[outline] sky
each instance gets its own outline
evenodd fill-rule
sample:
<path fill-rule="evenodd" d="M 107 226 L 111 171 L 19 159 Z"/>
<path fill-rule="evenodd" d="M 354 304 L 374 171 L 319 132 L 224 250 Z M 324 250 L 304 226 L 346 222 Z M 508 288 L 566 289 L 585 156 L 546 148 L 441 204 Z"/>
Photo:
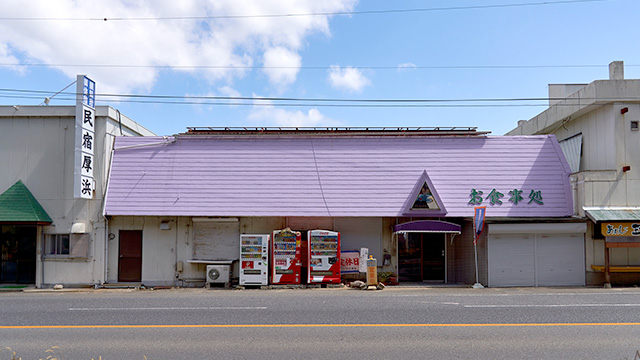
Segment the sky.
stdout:
<path fill-rule="evenodd" d="M 528 120 L 548 107 L 548 84 L 588 83 L 609 77 L 609 62 L 625 61 L 625 79 L 640 79 L 640 49 L 638 45 L 640 1 L 634 0 L 349 0 L 117 0 L 90 1 L 70 0 L 1 0 L 0 5 L 0 105 L 43 105 L 46 97 L 51 105 L 75 105 L 75 78 L 82 73 L 96 82 L 96 105 L 109 105 L 160 136 L 185 132 L 190 127 L 473 127 L 499 136 L 514 128 L 519 120 Z"/>

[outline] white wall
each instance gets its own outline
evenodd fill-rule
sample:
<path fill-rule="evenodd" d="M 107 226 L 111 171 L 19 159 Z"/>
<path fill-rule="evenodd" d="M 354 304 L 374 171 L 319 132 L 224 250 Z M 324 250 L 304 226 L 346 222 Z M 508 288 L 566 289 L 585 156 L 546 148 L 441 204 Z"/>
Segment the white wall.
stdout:
<path fill-rule="evenodd" d="M 0 164 L 4 170 L 0 172 L 0 194 L 20 179 L 36 198 L 53 221 L 52 225 L 43 227 L 43 234 L 69 234 L 73 223 L 84 223 L 86 231 L 90 234 L 89 253 L 87 258 L 78 259 L 44 258 L 41 263 L 41 272 L 37 276 L 38 285 L 69 284 L 100 284 L 104 279 L 104 270 L 105 226 L 102 214 L 102 201 L 107 179 L 113 138 L 112 134 L 120 134 L 118 123 L 115 119 L 108 116 L 116 111 L 108 107 L 100 107 L 96 108 L 94 173 L 96 188 L 94 200 L 77 199 L 73 197 L 74 178 L 75 106 L 0 106 Z M 153 134 L 126 117 L 122 116 L 123 134 L 129 136 Z"/>

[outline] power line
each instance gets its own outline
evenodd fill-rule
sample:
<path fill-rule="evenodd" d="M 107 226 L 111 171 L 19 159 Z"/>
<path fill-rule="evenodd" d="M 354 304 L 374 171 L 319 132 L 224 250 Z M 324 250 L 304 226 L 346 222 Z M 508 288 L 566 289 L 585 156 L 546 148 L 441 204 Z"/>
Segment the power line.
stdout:
<path fill-rule="evenodd" d="M 0 63 L 0 66 L 11 67 L 21 66 L 28 67 L 76 67 L 99 68 L 145 68 L 168 69 L 218 69 L 231 70 L 235 69 L 242 70 L 277 69 L 327 70 L 333 66 L 255 66 L 213 65 L 146 65 L 124 64 L 58 64 L 36 63 Z M 421 69 L 428 70 L 457 69 L 533 69 L 556 68 L 598 68 L 607 67 L 610 65 L 589 64 L 529 65 L 439 65 L 428 66 L 415 65 L 411 65 L 403 67 L 399 65 L 393 66 L 377 66 L 373 65 L 353 66 L 348 67 L 360 69 L 379 70 L 404 70 Z M 626 67 L 636 67 L 640 65 L 636 64 L 625 64 Z"/>
<path fill-rule="evenodd" d="M 411 13 L 444 11 L 505 8 L 541 6 L 568 4 L 612 1 L 610 0 L 563 0 L 559 1 L 550 1 L 507 4 L 460 6 L 447 7 L 427 8 L 397 9 L 332 12 L 304 13 L 270 14 L 254 15 L 229 15 L 195 16 L 152 17 L 112 17 L 90 18 L 47 18 L 43 17 L 39 18 L 35 17 L 0 17 L 0 21 L 128 21 L 171 20 L 197 20 L 195 21 L 223 19 L 274 18 L 316 16 L 330 16 L 345 15 L 349 16 L 358 15 L 371 15 L 397 13 Z"/>
<path fill-rule="evenodd" d="M 123 94 L 99 94 L 95 97 L 100 101 L 106 103 L 140 103 L 178 105 L 244 106 L 314 107 L 356 107 L 365 108 L 369 107 L 388 108 L 468 107 L 509 107 L 548 106 L 548 100 L 568 100 L 564 98 L 544 98 L 534 97 L 528 98 L 524 97 L 518 98 L 476 98 L 454 99 L 356 99 L 261 97 L 206 96 L 151 95 Z M 52 93 L 50 91 L 13 89 L 0 89 L 0 98 L 42 99 L 41 95 Z M 65 92 L 58 93 L 69 97 L 57 98 L 61 101 L 75 101 L 76 93 Z M 629 101 L 640 101 L 640 96 L 623 99 Z M 593 100 L 588 98 L 575 99 L 584 101 Z M 516 105 L 512 102 L 521 102 Z M 565 104 L 570 107 L 574 104 Z M 622 100 L 618 98 L 614 100 Z"/>
<path fill-rule="evenodd" d="M 319 107 L 342 108 L 479 108 L 512 107 L 545 107 L 549 105 L 545 104 L 403 104 L 399 103 L 393 104 L 352 104 L 318 103 L 280 103 L 276 104 L 261 102 L 256 103 L 248 102 L 222 102 L 200 101 L 178 101 L 156 100 L 133 100 L 129 99 L 113 100 L 101 100 L 102 103 L 127 103 L 150 104 L 179 105 L 221 106 L 240 106 L 263 107 Z M 0 95 L 0 98 L 37 99 L 43 99 L 40 97 L 32 96 Z M 75 98 L 58 98 L 59 101 L 64 101 L 75 102 Z"/>

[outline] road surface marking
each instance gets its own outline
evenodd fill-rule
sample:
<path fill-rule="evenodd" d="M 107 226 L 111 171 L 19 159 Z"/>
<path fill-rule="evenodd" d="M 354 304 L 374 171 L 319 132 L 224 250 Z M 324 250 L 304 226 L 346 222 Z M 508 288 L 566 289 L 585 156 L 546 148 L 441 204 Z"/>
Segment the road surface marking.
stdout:
<path fill-rule="evenodd" d="M 556 327 L 561 326 L 565 327 L 582 326 L 640 326 L 639 322 L 633 323 L 498 323 L 456 324 L 212 324 L 190 325 L 44 325 L 22 326 L 0 326 L 0 329 L 88 329 L 127 329 L 146 328 L 150 329 L 157 328 L 320 328 L 324 327 L 328 328 L 351 327 L 456 327 Z"/>
<path fill-rule="evenodd" d="M 498 304 L 494 305 L 462 305 L 466 308 L 537 308 L 570 307 L 640 307 L 640 304 L 523 304 L 505 305 L 501 305 Z"/>
<path fill-rule="evenodd" d="M 264 310 L 268 307 L 155 307 L 133 308 L 105 308 L 69 308 L 68 311 L 127 311 L 125 310 L 134 311 L 163 310 Z"/>

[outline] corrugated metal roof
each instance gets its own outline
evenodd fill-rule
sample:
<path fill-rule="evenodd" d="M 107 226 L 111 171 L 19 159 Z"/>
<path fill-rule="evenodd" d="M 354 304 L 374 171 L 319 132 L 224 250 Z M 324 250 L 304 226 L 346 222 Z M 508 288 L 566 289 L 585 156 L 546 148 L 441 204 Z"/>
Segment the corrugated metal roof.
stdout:
<path fill-rule="evenodd" d="M 20 179 L 13 186 L 0 195 L 0 222 L 40 223 L 38 224 L 52 223 L 52 220 L 36 199 Z"/>
<path fill-rule="evenodd" d="M 595 222 L 610 221 L 640 221 L 640 208 L 588 208 L 584 208 L 586 214 L 591 220 Z"/>
<path fill-rule="evenodd" d="M 580 165 L 582 145 L 582 134 L 578 134 L 571 137 L 558 142 L 568 162 L 571 169 L 572 173 L 579 172 L 580 170 Z"/>
<path fill-rule="evenodd" d="M 389 217 L 418 215 L 408 210 L 415 200 L 412 192 L 427 173 L 447 212 L 446 217 L 472 217 L 474 204 L 470 203 L 472 189 L 483 192 L 482 205 L 487 205 L 487 217 L 565 217 L 574 214 L 569 181 L 569 167 L 554 136 L 423 137 L 357 136 L 352 137 L 276 136 L 191 136 L 171 138 L 167 141 L 160 137 L 117 137 L 104 213 L 109 215 L 206 216 L 356 216 Z M 502 193 L 501 204 L 491 205 L 488 196 L 494 189 Z M 543 198 L 543 205 L 528 201 L 531 191 L 539 191 Z M 517 204 L 509 201 L 509 191 L 520 190 L 522 198 Z"/>

